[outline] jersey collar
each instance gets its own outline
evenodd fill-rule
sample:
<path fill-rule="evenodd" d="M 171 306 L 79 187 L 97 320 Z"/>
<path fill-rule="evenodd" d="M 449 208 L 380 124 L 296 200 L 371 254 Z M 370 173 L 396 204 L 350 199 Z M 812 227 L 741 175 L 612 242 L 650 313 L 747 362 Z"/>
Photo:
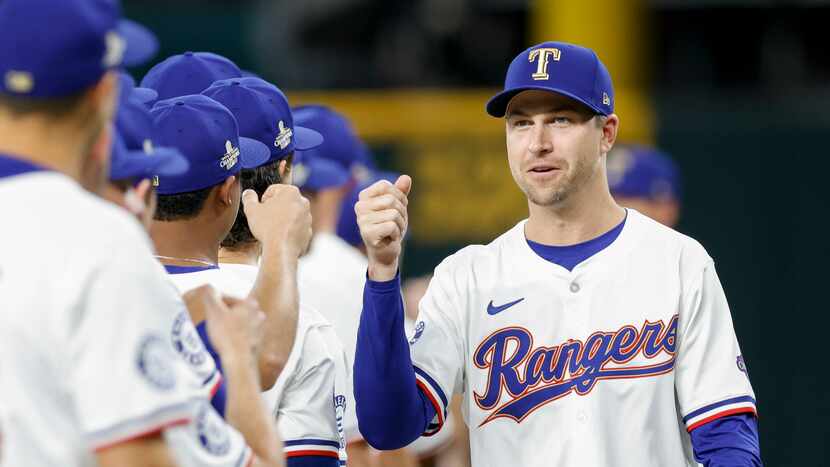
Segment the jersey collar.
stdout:
<path fill-rule="evenodd" d="M 36 172 L 51 171 L 48 168 L 25 160 L 17 156 L 13 156 L 5 154 L 0 154 L 0 179 Z"/>

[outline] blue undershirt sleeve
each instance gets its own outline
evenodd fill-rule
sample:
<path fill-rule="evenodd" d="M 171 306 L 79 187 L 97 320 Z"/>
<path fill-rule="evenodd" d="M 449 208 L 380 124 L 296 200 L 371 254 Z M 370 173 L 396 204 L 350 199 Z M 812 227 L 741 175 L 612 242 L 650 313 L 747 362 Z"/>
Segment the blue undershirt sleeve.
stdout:
<path fill-rule="evenodd" d="M 717 419 L 703 425 L 690 432 L 695 458 L 706 467 L 762 467 L 760 452 L 757 419 L 753 414 L 736 414 Z"/>
<path fill-rule="evenodd" d="M 361 433 L 368 443 L 376 449 L 389 450 L 402 448 L 420 437 L 436 414 L 432 405 L 416 384 L 416 379 L 404 328 L 404 311 L 400 287 L 399 273 L 392 281 L 376 282 L 368 279 L 364 288 L 363 307 L 359 326 L 354 367 L 354 387 L 357 416 Z"/>

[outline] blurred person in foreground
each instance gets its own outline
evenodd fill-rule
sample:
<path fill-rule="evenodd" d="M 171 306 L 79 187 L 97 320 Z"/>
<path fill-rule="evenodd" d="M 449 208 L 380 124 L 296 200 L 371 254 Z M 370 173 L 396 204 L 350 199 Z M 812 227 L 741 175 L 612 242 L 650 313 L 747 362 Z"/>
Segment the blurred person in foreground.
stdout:
<path fill-rule="evenodd" d="M 118 2 L 78 0 L 6 0 L 0 3 L 0 26 L 9 35 L 0 44 L 0 214 L 21 224 L 0 234 L 0 408 L 4 428 L 2 465 L 13 467 L 43 465 L 84 466 L 173 466 L 175 454 L 168 443 L 195 418 L 184 363 L 176 359 L 164 335 L 174 313 L 185 306 L 160 275 L 145 234 L 127 214 L 83 189 L 99 192 L 106 182 L 110 158 L 111 126 L 117 99 L 117 66 L 140 63 L 154 53 L 155 39 L 136 24 L 122 21 Z"/>
<path fill-rule="evenodd" d="M 504 119 L 508 165 L 515 182 L 527 198 L 529 216 L 491 243 L 466 247 L 439 264 L 419 309 L 420 338 L 411 344 L 405 339 L 398 259 L 408 224 L 407 205 L 413 179 L 402 175 L 394 184 L 383 180 L 362 191 L 354 210 L 370 257 L 354 369 L 358 419 L 365 438 L 379 449 L 394 449 L 442 429 L 451 396 L 463 393 L 463 409 L 469 426 L 472 462 L 476 466 L 523 465 L 649 466 L 704 465 L 761 466 L 755 398 L 731 319 L 729 307 L 711 257 L 699 243 L 635 211 L 616 205 L 608 187 L 605 158 L 615 143 L 620 119 L 614 112 L 614 92 L 610 75 L 594 51 L 574 44 L 547 41 L 520 52 L 508 66 L 504 88 L 485 105 L 488 115 Z"/>
<path fill-rule="evenodd" d="M 608 153 L 607 172 L 610 191 L 615 200 L 619 205 L 633 209 L 669 227 L 675 228 L 679 220 L 681 205 L 681 181 L 679 169 L 669 155 L 655 148 L 637 145 L 617 145 Z"/>
<path fill-rule="evenodd" d="M 308 297 L 300 293 L 297 332 L 286 366 L 272 388 L 264 394 L 268 407 L 278 419 L 281 433 L 285 439 L 285 452 L 289 466 L 334 467 L 346 462 L 345 443 L 342 430 L 342 415 L 346 403 L 345 386 L 348 371 L 342 346 L 331 324 L 313 308 L 307 305 Z M 323 137 L 316 131 L 294 124 L 291 109 L 285 96 L 277 87 L 257 77 L 248 77 L 239 79 L 219 80 L 202 93 L 226 106 L 236 117 L 241 135 L 260 141 L 270 149 L 270 156 L 264 163 L 254 168 L 243 169 L 239 175 L 243 190 L 252 190 L 263 197 L 272 185 L 291 185 L 295 151 L 312 149 L 322 143 Z M 260 265 L 262 244 L 252 232 L 244 211 L 240 209 L 228 234 L 223 240 L 219 255 L 219 267 L 250 287 L 254 285 Z M 317 218 L 311 203 L 312 225 Z"/>

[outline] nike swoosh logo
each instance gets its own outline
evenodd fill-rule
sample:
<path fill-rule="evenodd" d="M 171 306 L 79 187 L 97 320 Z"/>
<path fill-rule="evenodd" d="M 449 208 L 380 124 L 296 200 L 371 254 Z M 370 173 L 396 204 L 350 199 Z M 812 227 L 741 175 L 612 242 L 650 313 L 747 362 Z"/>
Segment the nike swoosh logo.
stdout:
<path fill-rule="evenodd" d="M 524 297 L 514 301 L 498 306 L 494 306 L 492 301 L 488 304 L 487 309 L 487 313 L 490 315 L 495 315 L 523 301 Z"/>

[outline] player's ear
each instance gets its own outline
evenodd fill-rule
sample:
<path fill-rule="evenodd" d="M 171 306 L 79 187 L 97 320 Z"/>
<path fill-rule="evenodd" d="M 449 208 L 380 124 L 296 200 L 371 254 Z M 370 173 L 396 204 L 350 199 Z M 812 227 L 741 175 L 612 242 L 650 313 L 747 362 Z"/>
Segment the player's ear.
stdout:
<path fill-rule="evenodd" d="M 103 116 L 106 121 L 111 121 L 114 116 L 118 92 L 118 78 L 116 72 L 112 71 L 108 71 L 96 84 L 86 91 L 86 99 L 99 115 Z"/>
<path fill-rule="evenodd" d="M 237 177 L 233 176 L 229 176 L 222 184 L 217 187 L 217 201 L 224 207 L 232 207 L 235 200 L 238 202 L 240 196 L 239 193 L 239 186 Z M 234 192 L 236 192 L 236 196 L 234 196 Z"/>
<path fill-rule="evenodd" d="M 601 124 L 602 138 L 600 143 L 601 145 L 601 153 L 606 154 L 611 150 L 616 140 L 619 128 L 619 119 L 616 114 L 612 114 L 605 117 L 595 116 L 595 119 L 598 119 Z"/>
<path fill-rule="evenodd" d="M 284 184 L 293 185 L 293 174 L 292 170 L 294 154 L 292 153 L 286 157 L 281 160 L 278 164 L 278 171 L 280 183 Z"/>

